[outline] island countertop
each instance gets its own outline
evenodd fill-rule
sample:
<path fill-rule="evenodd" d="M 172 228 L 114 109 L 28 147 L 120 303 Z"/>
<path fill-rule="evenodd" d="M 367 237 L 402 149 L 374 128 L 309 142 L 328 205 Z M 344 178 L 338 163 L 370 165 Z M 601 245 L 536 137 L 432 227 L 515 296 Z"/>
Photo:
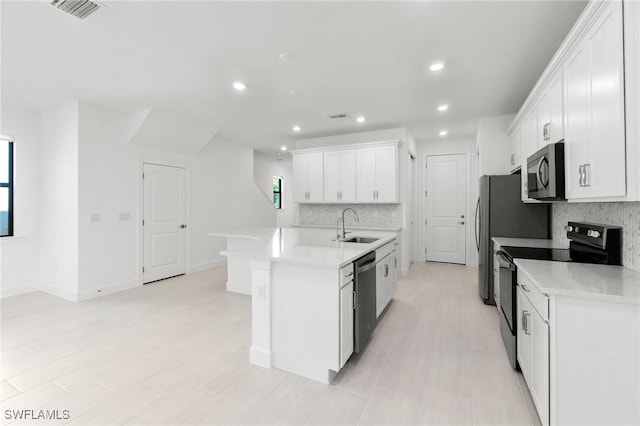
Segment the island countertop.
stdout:
<path fill-rule="evenodd" d="M 245 228 L 227 230 L 216 232 L 210 232 L 208 236 L 226 237 L 228 241 L 227 250 L 219 253 L 228 256 L 255 258 L 279 262 L 298 263 L 308 265 L 339 268 L 351 263 L 355 260 L 393 240 L 399 235 L 394 232 L 365 230 L 349 233 L 346 238 L 357 237 L 379 238 L 371 243 L 352 243 L 336 241 L 336 230 L 326 229 L 292 228 Z"/>

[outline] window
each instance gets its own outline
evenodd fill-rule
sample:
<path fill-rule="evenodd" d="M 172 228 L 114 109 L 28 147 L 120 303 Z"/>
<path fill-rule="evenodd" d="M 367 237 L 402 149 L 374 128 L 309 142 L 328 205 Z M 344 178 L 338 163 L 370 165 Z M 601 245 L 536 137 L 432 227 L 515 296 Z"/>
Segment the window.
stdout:
<path fill-rule="evenodd" d="M 0 139 L 0 237 L 13 235 L 13 141 L 9 137 L 2 136 Z"/>
<path fill-rule="evenodd" d="M 274 176 L 273 179 L 273 203 L 276 209 L 282 209 L 282 181 L 281 177 Z"/>

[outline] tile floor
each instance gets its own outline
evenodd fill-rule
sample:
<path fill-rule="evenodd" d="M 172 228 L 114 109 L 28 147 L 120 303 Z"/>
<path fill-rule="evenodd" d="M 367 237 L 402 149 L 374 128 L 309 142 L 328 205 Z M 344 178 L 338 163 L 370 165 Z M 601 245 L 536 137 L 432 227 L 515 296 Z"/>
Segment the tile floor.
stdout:
<path fill-rule="evenodd" d="M 483 305 L 477 295 L 477 269 L 462 266 L 430 263 L 413 265 L 408 277 L 400 280 L 393 302 L 386 311 L 364 353 L 353 357 L 329 387 L 285 372 L 260 368 L 247 363 L 250 340 L 250 297 L 225 292 L 226 270 L 221 268 L 150 284 L 144 287 L 79 303 L 72 303 L 44 293 L 34 293 L 2 299 L 0 388 L 2 424 L 63 424 L 82 425 L 151 424 L 162 425 L 197 424 L 270 424 L 351 425 L 361 424 L 422 425 L 460 424 L 465 425 L 539 425 L 521 375 L 511 370 L 499 334 L 497 308 Z M 57 410 L 60 418 L 68 411 L 68 420 L 8 420 L 5 409 Z"/>

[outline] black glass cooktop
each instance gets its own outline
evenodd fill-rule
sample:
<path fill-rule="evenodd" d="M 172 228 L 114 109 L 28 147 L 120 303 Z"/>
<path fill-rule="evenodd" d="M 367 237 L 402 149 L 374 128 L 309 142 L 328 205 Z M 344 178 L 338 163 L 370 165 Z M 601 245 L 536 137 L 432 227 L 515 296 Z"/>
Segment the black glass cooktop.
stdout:
<path fill-rule="evenodd" d="M 506 253 L 509 257 L 514 258 L 529 259 L 544 260 L 566 262 L 580 261 L 572 258 L 570 249 L 539 248 L 502 246 L 501 250 Z"/>

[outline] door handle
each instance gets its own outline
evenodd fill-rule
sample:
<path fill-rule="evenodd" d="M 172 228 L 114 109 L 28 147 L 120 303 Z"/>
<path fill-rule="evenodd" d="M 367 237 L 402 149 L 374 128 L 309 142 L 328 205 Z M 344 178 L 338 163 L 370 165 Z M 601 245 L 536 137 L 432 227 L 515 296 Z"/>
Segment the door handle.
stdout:
<path fill-rule="evenodd" d="M 187 228 L 187 225 L 186 224 L 182 224 L 181 223 L 180 228 L 183 229 Z"/>
<path fill-rule="evenodd" d="M 464 225 L 466 223 L 463 221 L 459 221 L 458 224 Z"/>

